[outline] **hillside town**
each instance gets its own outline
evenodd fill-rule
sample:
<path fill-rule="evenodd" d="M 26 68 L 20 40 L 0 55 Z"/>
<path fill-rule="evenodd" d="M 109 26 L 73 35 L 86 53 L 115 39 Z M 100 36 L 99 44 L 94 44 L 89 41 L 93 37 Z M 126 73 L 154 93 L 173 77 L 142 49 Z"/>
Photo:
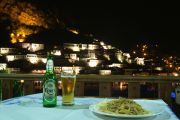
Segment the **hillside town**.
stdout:
<path fill-rule="evenodd" d="M 154 47 L 146 45 L 148 44 L 137 45 L 135 49 L 129 52 L 125 52 L 115 47 L 110 44 L 108 44 L 103 41 L 93 37 L 93 35 L 89 35 L 88 37 L 91 38 L 91 42 L 79 42 L 74 42 L 76 43 L 71 42 L 59 44 L 53 44 L 49 49 L 47 44 L 36 42 L 27 42 L 21 38 L 16 38 L 17 41 L 15 43 L 12 33 L 11 35 L 12 38 L 11 43 L 12 43 L 9 47 L 1 46 L 0 49 L 0 60 L 1 58 L 0 67 L 0 71 L 10 73 L 40 73 L 40 74 L 45 72 L 45 67 L 47 56 L 47 52 L 51 52 L 54 56 L 55 67 L 54 68 L 56 73 L 60 73 L 61 70 L 68 69 L 72 69 L 72 66 L 75 66 L 76 74 L 92 74 L 109 75 L 113 74 L 126 75 L 134 75 L 138 74 L 145 75 L 153 74 L 160 75 L 165 75 L 170 74 L 176 76 L 178 75 L 179 68 L 178 63 L 178 59 L 171 56 L 167 58 L 158 55 L 157 51 L 158 45 L 154 45 Z M 72 30 L 67 31 L 72 33 L 70 34 L 79 34 Z"/>

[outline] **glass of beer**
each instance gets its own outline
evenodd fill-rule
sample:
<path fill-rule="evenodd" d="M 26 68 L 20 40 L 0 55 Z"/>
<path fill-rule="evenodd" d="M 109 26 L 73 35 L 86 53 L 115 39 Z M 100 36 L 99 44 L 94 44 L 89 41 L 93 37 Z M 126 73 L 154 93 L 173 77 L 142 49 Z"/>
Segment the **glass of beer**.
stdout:
<path fill-rule="evenodd" d="M 62 105 L 69 106 L 74 105 L 74 92 L 76 80 L 76 75 L 74 69 L 70 70 L 63 70 L 61 71 L 61 75 L 62 91 Z"/>

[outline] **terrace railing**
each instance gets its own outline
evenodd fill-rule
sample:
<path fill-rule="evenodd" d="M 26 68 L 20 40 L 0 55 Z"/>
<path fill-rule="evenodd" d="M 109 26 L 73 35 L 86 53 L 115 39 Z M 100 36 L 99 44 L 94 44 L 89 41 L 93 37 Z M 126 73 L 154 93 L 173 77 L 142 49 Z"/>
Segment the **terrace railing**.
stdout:
<path fill-rule="evenodd" d="M 112 83 L 115 82 L 127 82 L 128 84 L 128 98 L 140 98 L 140 85 L 143 83 L 157 83 L 158 87 L 158 94 L 157 98 L 162 99 L 166 102 L 170 104 L 171 103 L 171 99 L 170 95 L 175 86 L 175 85 L 180 83 L 180 77 L 178 76 L 141 76 L 121 75 L 99 75 L 89 74 L 87 75 L 77 75 L 77 79 L 76 83 L 75 94 L 77 96 L 84 96 L 85 94 L 85 83 L 89 83 L 93 82 L 98 83 L 99 98 L 100 97 L 112 97 Z M 0 76 L 0 86 L 2 93 L 2 99 L 7 99 L 13 97 L 15 97 L 15 95 L 17 91 L 15 91 L 15 80 L 17 85 L 18 83 L 20 88 L 18 89 L 23 90 L 23 94 L 21 92 L 21 96 L 22 95 L 34 94 L 38 91 L 34 91 L 38 89 L 42 90 L 42 85 L 43 75 L 41 74 L 6 74 L 1 73 Z M 58 80 L 59 85 L 58 88 L 61 89 L 60 79 L 60 75 L 57 74 Z"/>

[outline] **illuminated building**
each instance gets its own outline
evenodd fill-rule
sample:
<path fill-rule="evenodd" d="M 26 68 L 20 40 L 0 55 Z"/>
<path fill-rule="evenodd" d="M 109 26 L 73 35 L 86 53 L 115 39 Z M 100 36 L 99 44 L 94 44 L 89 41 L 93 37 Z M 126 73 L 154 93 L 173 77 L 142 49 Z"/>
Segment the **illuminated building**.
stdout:
<path fill-rule="evenodd" d="M 43 50 L 44 48 L 44 44 L 34 43 L 23 43 L 22 42 L 21 47 L 26 49 L 30 51 L 31 52 L 40 51 L 38 50 Z"/>
<path fill-rule="evenodd" d="M 16 49 L 14 48 L 3 47 L 1 48 L 0 49 L 0 54 L 5 55 L 6 54 L 10 54 L 14 53 Z"/>

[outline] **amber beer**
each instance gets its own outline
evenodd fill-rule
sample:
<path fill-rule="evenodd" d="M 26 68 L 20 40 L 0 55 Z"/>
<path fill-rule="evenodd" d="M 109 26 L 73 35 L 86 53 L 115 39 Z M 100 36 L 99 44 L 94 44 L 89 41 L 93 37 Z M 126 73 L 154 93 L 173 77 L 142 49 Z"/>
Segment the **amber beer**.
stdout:
<path fill-rule="evenodd" d="M 63 70 L 61 74 L 62 88 L 62 105 L 73 105 L 74 103 L 74 92 L 76 80 L 76 76 L 75 72 L 64 71 Z"/>

